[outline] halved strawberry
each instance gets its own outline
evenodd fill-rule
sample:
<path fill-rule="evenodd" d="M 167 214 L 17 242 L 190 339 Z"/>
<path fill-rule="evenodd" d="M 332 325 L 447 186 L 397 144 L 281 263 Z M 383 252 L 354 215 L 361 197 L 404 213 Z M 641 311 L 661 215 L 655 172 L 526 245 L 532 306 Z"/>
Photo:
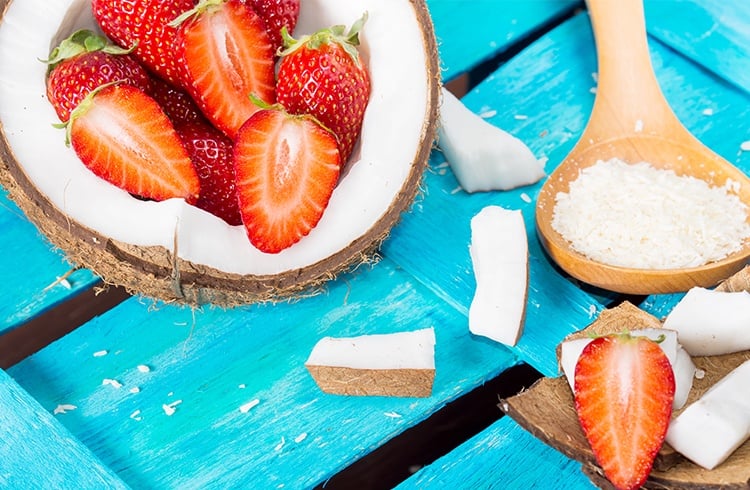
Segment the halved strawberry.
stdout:
<path fill-rule="evenodd" d="M 667 357 L 657 343 L 645 337 L 634 337 L 628 334 L 615 334 L 595 339 L 585 347 L 576 365 L 574 386 L 575 404 L 581 425 L 595 456 L 605 475 L 617 489 L 637 489 L 644 483 L 650 473 L 654 460 L 663 443 L 671 416 L 675 387 L 673 370 Z"/>
<path fill-rule="evenodd" d="M 209 212 L 222 219 L 231 225 L 238 225 L 242 223 L 240 215 L 235 183 L 235 174 L 233 160 L 232 142 L 228 137 L 208 123 L 198 120 L 176 124 L 175 129 L 180 137 L 196 169 L 200 182 L 200 197 L 196 203 L 197 207 Z"/>
<path fill-rule="evenodd" d="M 274 54 L 278 50 L 283 47 L 283 39 L 281 34 L 281 30 L 284 26 L 288 33 L 293 33 L 297 23 L 300 9 L 300 0 L 247 0 L 264 22 L 268 34 L 273 46 Z"/>
<path fill-rule="evenodd" d="M 269 108 L 257 112 L 241 127 L 235 140 L 234 159 L 241 216 L 251 243 L 260 250 L 267 253 L 277 253 L 291 246 L 309 233 L 318 224 L 329 201 L 338 180 L 340 169 L 339 155 L 335 137 L 310 116 L 292 116 L 279 109 Z"/>
<path fill-rule="evenodd" d="M 92 9 L 96 20 L 104 33 L 117 44 L 126 48 L 133 48 L 133 53 L 147 68 L 160 77 L 176 86 L 183 86 L 174 52 L 175 48 L 177 29 L 168 24 L 180 15 L 194 7 L 195 0 L 92 0 Z"/>
<path fill-rule="evenodd" d="M 81 161 L 98 176 L 132 194 L 146 198 L 161 200 L 177 197 L 194 204 L 199 194 L 199 179 L 187 153 L 169 120 L 156 102 L 137 88 L 122 84 L 105 86 L 92 92 L 72 113 L 68 127 L 70 142 Z"/>
<path fill-rule="evenodd" d="M 105 38 L 89 30 L 78 30 L 53 49 L 48 60 L 49 70 L 46 85 L 47 96 L 61 121 L 67 123 L 71 112 L 90 92 L 102 85 L 118 81 L 127 83 L 147 92 L 151 90 L 151 80 L 147 72 L 134 57 L 129 54 L 130 51 L 115 45 Z"/>
<path fill-rule="evenodd" d="M 340 25 L 319 31 L 312 35 L 303 37 L 297 41 L 284 32 L 285 44 L 278 70 L 277 101 L 293 114 L 311 114 L 338 137 L 342 163 L 348 161 L 359 136 L 370 94 L 370 80 L 368 72 L 359 55 L 359 35 L 368 15 L 364 15 L 346 33 L 346 26 Z"/>
<path fill-rule="evenodd" d="M 260 108 L 250 99 L 251 94 L 269 104 L 275 103 L 275 79 L 273 50 L 262 21 L 254 11 L 240 0 L 202 0 L 195 9 L 179 19 L 180 31 L 177 46 L 177 55 L 184 72 L 187 88 L 207 118 L 224 133 L 233 139 L 239 127 Z"/>

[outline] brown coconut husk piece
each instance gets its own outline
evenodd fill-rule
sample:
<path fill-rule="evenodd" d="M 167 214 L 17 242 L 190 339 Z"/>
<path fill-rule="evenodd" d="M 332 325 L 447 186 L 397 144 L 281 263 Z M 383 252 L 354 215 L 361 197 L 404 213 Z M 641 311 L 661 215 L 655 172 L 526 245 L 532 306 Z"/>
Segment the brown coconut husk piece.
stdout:
<path fill-rule="evenodd" d="M 501 408 L 520 425 L 547 444 L 569 457 L 582 463 L 582 471 L 600 488 L 613 488 L 597 465 L 592 452 L 579 423 L 570 386 L 564 376 L 554 378 L 542 378 L 526 391 L 502 401 Z M 665 444 L 656 459 L 652 472 L 643 488 L 658 489 L 750 489 L 750 442 L 746 442 L 723 463 L 713 470 L 706 470 L 688 460 Z M 603 311 L 598 319 L 585 329 L 570 335 L 569 339 L 595 334 L 599 335 L 643 328 L 661 328 L 661 321 L 630 303 L 626 302 L 615 308 Z M 695 378 L 686 406 L 694 402 L 721 378 L 750 358 L 750 350 L 737 353 L 719 356 L 692 358 L 697 368 L 706 372 L 702 379 Z"/>
<path fill-rule="evenodd" d="M 26 216 L 52 244 L 62 250 L 72 263 L 90 269 L 107 284 L 121 286 L 130 292 L 164 301 L 194 305 L 211 304 L 228 307 L 251 303 L 284 300 L 314 294 L 319 291 L 322 285 L 342 273 L 378 259 L 375 254 L 392 227 L 399 221 L 401 214 L 409 208 L 418 192 L 437 131 L 441 82 L 436 40 L 430 15 L 424 0 L 410 0 L 422 32 L 422 40 L 427 57 L 426 69 L 431 81 L 428 91 L 428 112 L 425 117 L 419 146 L 416 150 L 408 175 L 386 213 L 366 232 L 346 247 L 318 262 L 302 268 L 271 275 L 233 274 L 184 260 L 163 247 L 136 246 L 112 239 L 82 225 L 55 206 L 35 187 L 18 162 L 9 144 L 0 120 L 0 183 L 8 192 L 10 198 L 22 209 Z M 0 23 L 3 19 L 12 0 L 0 0 Z"/>
<path fill-rule="evenodd" d="M 325 393 L 352 396 L 381 396 L 404 397 L 429 397 L 432 392 L 435 373 L 434 369 L 359 369 L 340 367 L 313 365 L 305 365 L 321 390 Z"/>

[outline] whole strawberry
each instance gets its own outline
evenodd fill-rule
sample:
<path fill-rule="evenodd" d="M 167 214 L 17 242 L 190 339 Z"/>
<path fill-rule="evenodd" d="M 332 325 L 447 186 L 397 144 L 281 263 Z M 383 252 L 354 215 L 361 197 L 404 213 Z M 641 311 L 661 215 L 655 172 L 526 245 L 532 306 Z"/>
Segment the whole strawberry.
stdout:
<path fill-rule="evenodd" d="M 671 416 L 675 387 L 674 373 L 669 360 L 657 343 L 645 337 L 634 337 L 626 333 L 596 338 L 585 347 L 576 365 L 574 379 L 575 407 L 584 433 L 590 445 L 596 460 L 612 484 L 619 490 L 633 490 L 641 487 L 649 476 L 654 460 L 664 441 Z"/>
<path fill-rule="evenodd" d="M 205 118 L 193 99 L 185 90 L 174 86 L 158 78 L 153 78 L 151 96 L 157 101 L 171 121 L 176 125 L 186 123 L 201 122 L 205 121 Z"/>
<path fill-rule="evenodd" d="M 174 85 L 183 86 L 174 53 L 177 29 L 169 24 L 176 18 L 194 7 L 194 0 L 92 0 L 92 7 L 95 18 L 104 33 L 117 44 L 126 48 L 133 48 L 133 55 L 152 72 Z"/>
<path fill-rule="evenodd" d="M 175 128 L 196 169 L 200 182 L 200 196 L 195 205 L 200 208 L 222 219 L 231 225 L 238 225 L 242 223 L 239 211 L 235 182 L 235 174 L 232 156 L 232 142 L 226 135 L 207 123 L 197 120 L 176 125 Z"/>
<path fill-rule="evenodd" d="M 345 26 L 340 25 L 319 31 L 313 35 L 294 40 L 284 30 L 285 48 L 281 54 L 277 85 L 277 101 L 293 114 L 311 114 L 337 136 L 342 164 L 349 159 L 361 131 L 364 115 L 370 97 L 370 78 L 358 52 L 359 34 L 367 18 L 366 13 L 347 33 Z"/>
<path fill-rule="evenodd" d="M 267 104 L 275 103 L 275 86 L 274 53 L 263 22 L 254 10 L 240 0 L 201 0 L 196 7 L 177 19 L 172 25 L 179 25 L 175 54 L 180 64 L 186 88 L 209 121 L 232 139 L 241 125 L 260 108 L 250 99 L 253 95 Z"/>
<path fill-rule="evenodd" d="M 278 253 L 298 242 L 316 226 L 324 213 L 340 175 L 339 154 L 335 137 L 310 116 L 293 116 L 276 106 L 258 111 L 244 123 L 238 132 L 234 147 L 234 160 L 240 212 L 249 239 L 254 246 L 264 253 Z"/>
<path fill-rule="evenodd" d="M 99 86 L 118 81 L 132 85 L 146 92 L 151 90 L 151 80 L 146 70 L 124 49 L 111 43 L 104 37 L 87 30 L 78 30 L 53 49 L 48 60 L 49 68 L 46 84 L 47 97 L 62 122 L 68 122 L 71 113 L 88 94 Z"/>
<path fill-rule="evenodd" d="M 285 27 L 288 33 L 293 33 L 296 26 L 299 15 L 300 7 L 300 0 L 247 0 L 263 21 L 272 44 L 274 53 L 283 47 L 283 40 L 281 30 Z"/>
<path fill-rule="evenodd" d="M 91 92 L 72 113 L 67 126 L 68 140 L 83 164 L 99 177 L 132 194 L 145 198 L 159 201 L 171 198 L 183 198 L 189 203 L 196 203 L 200 190 L 199 180 L 191 160 L 173 126 L 160 107 L 152 98 L 133 86 L 122 84 L 110 84 L 101 87 Z"/>

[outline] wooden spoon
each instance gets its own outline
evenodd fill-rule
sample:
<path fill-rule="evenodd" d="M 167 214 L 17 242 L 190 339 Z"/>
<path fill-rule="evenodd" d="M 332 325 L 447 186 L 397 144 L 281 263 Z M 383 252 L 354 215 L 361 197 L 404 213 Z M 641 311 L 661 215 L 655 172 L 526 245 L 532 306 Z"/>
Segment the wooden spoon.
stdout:
<path fill-rule="evenodd" d="M 548 179 L 540 190 L 536 210 L 536 223 L 541 243 L 555 262 L 570 275 L 587 283 L 612 291 L 635 294 L 647 294 L 685 291 L 694 286 L 710 287 L 742 268 L 750 255 L 750 241 L 746 239 L 741 250 L 723 259 L 700 267 L 665 270 L 639 269 L 613 266 L 593 261 L 571 249 L 569 242 L 551 227 L 556 194 L 569 191 L 569 183 L 577 178 L 581 169 L 593 165 L 598 161 L 617 157 L 629 163 L 646 162 L 657 168 L 672 169 L 679 175 L 689 175 L 705 180 L 712 186 L 722 187 L 729 179 L 737 184 L 738 195 L 745 204 L 750 203 L 750 180 L 739 170 L 707 148 L 684 127 L 671 110 L 660 89 L 651 64 L 646 33 L 642 0 L 587 0 L 596 42 L 599 79 L 596 98 L 590 118 L 583 134 L 575 147 Z"/>

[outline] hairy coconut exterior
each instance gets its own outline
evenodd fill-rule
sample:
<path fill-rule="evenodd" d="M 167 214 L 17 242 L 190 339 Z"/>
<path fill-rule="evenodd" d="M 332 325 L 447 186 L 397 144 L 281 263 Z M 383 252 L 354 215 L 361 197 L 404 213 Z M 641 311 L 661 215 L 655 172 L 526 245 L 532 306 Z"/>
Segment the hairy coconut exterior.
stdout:
<path fill-rule="evenodd" d="M 320 389 L 325 393 L 352 396 L 381 396 L 404 397 L 429 397 L 432 392 L 435 373 L 434 369 L 364 369 L 333 366 L 305 365 L 309 372 Z"/>
<path fill-rule="evenodd" d="M 530 389 L 501 402 L 501 409 L 532 434 L 565 455 L 582 463 L 582 471 L 600 488 L 613 488 L 598 466 L 581 427 L 575 410 L 573 395 L 565 376 L 555 378 L 541 378 Z M 713 470 L 706 470 L 686 459 L 665 443 L 643 488 L 659 489 L 750 489 L 750 440 L 746 442 L 723 463 Z M 647 328 L 661 328 L 661 321 L 630 303 L 626 302 L 615 308 L 603 311 L 599 318 L 584 330 L 571 335 L 567 339 Z M 697 368 L 706 371 L 703 378 L 695 380 L 685 407 L 697 400 L 712 386 L 731 371 L 750 358 L 750 350 L 728 355 L 692 358 Z"/>
<path fill-rule="evenodd" d="M 181 259 L 164 247 L 140 247 L 114 240 L 79 224 L 52 204 L 34 185 L 21 168 L 8 142 L 0 120 L 0 184 L 6 188 L 10 197 L 45 236 L 65 253 L 70 261 L 92 270 L 106 283 L 125 287 L 129 292 L 165 301 L 195 305 L 210 304 L 227 307 L 259 302 L 277 301 L 314 293 L 325 283 L 341 273 L 373 260 L 379 246 L 413 201 L 417 194 L 437 130 L 441 80 L 436 41 L 430 15 L 424 0 L 410 0 L 421 28 L 429 81 L 427 113 L 423 124 L 421 138 L 407 178 L 387 211 L 367 232 L 338 252 L 318 262 L 302 268 L 272 275 L 243 275 L 229 273 Z M 11 0 L 0 0 L 0 23 L 4 17 Z"/>

